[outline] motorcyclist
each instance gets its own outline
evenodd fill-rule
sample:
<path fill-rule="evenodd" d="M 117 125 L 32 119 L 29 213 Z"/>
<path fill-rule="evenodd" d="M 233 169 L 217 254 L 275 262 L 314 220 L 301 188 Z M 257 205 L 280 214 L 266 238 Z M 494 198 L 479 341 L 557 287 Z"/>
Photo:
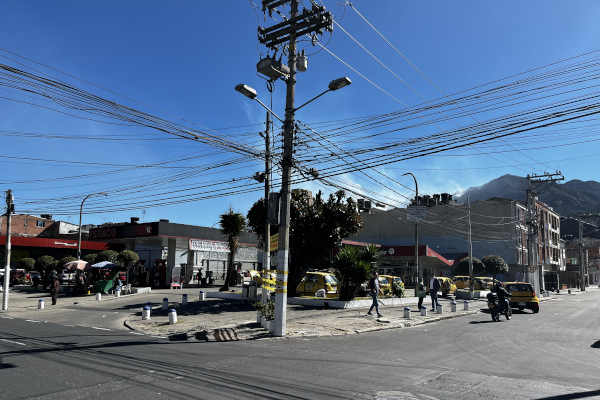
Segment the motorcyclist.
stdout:
<path fill-rule="evenodd" d="M 507 300 L 510 295 L 504 288 L 502 284 L 503 283 L 498 282 L 491 291 L 497 295 L 499 300 L 499 303 L 503 310 L 507 311 L 508 304 Z"/>

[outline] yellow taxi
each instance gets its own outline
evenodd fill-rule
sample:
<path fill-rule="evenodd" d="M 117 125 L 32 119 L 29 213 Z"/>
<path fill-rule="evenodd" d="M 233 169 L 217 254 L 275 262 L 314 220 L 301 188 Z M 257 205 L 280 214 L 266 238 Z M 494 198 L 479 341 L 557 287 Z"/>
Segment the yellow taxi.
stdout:
<path fill-rule="evenodd" d="M 456 292 L 457 288 L 457 287 L 453 280 L 447 277 L 435 277 L 439 280 L 440 284 L 440 289 L 438 293 L 441 293 L 442 296 L 445 297 Z M 425 282 L 424 283 L 426 287 L 426 293 L 429 294 L 429 281 Z"/>
<path fill-rule="evenodd" d="M 469 276 L 456 276 L 452 278 L 457 288 L 458 289 L 469 289 Z"/>
<path fill-rule="evenodd" d="M 306 274 L 298 285 L 296 289 L 298 295 L 314 296 L 317 291 L 324 288 L 326 292 L 326 297 L 332 297 L 337 294 L 338 280 L 333 274 L 326 272 L 318 272 L 309 271 Z"/>
<path fill-rule="evenodd" d="M 474 277 L 474 286 L 475 290 L 491 290 L 499 281 L 493 278 L 489 277 Z"/>
<path fill-rule="evenodd" d="M 519 309 L 521 312 L 525 309 L 530 309 L 535 313 L 539 313 L 539 300 L 534 291 L 532 284 L 523 282 L 507 282 L 504 286 L 505 290 L 510 293 L 511 297 L 509 299 L 510 307 Z"/>
<path fill-rule="evenodd" d="M 258 287 L 261 287 L 263 282 L 263 274 L 267 272 L 263 271 L 250 270 L 249 273 L 251 280 L 256 282 Z M 271 280 L 276 280 L 276 274 L 272 272 L 268 272 L 268 279 Z"/>
<path fill-rule="evenodd" d="M 396 276 L 386 275 L 379 275 L 379 279 L 381 290 L 385 293 L 387 292 L 386 291 L 385 287 L 389 293 L 392 293 L 392 282 L 396 282 L 399 283 L 402 288 L 404 288 L 404 284 L 401 278 Z"/>

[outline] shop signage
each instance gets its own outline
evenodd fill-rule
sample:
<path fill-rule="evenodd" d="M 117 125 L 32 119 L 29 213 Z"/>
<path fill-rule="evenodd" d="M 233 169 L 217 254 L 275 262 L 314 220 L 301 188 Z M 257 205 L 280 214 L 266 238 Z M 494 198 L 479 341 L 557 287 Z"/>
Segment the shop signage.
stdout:
<path fill-rule="evenodd" d="M 230 251 L 227 243 L 194 239 L 190 239 L 189 244 L 189 250 L 198 251 L 206 251 L 224 253 L 229 253 Z"/>

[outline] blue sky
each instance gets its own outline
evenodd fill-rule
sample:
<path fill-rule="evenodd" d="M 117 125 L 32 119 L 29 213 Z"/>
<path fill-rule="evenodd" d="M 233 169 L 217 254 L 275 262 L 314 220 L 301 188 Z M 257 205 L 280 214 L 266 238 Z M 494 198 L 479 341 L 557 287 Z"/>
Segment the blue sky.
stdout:
<path fill-rule="evenodd" d="M 0 190 L 13 189 L 17 213 L 52 214 L 53 218 L 78 223 L 80 201 L 89 193 L 106 192 L 109 197 L 95 196 L 86 201 L 84 223 L 122 222 L 134 216 L 146 221 L 166 220 L 211 227 L 229 207 L 244 214 L 265 190 L 250 177 L 265 167 L 259 156 L 265 145 L 259 134 L 265 127 L 265 110 L 233 90 L 238 82 L 256 88 L 259 98 L 283 118 L 285 101 L 285 82 L 276 81 L 272 100 L 263 79 L 256 74 L 256 64 L 268 51 L 257 40 L 257 27 L 276 23 L 261 12 L 258 1 L 26 1 L 0 2 L 0 63 L 31 74 L 67 84 L 93 95 L 161 119 L 159 125 L 176 124 L 178 129 L 147 127 L 90 110 L 65 107 L 65 92 L 53 93 L 39 84 L 26 90 L 13 74 L 0 76 Z M 302 124 L 296 155 L 299 169 L 316 168 L 328 175 L 324 181 L 299 182 L 296 186 L 328 192 L 341 187 L 355 192 L 351 196 L 368 198 L 392 206 L 402 206 L 415 193 L 412 178 L 401 175 L 410 171 L 418 178 L 420 194 L 457 193 L 505 174 L 523 176 L 561 170 L 566 179 L 598 180 L 595 165 L 598 149 L 594 115 L 515 134 L 513 124 L 529 116 L 548 117 L 536 107 L 560 104 L 563 110 L 571 110 L 570 100 L 589 96 L 586 105 L 594 104 L 594 62 L 600 43 L 600 3 L 593 1 L 416 2 L 402 1 L 353 1 L 352 6 L 340 0 L 322 2 L 335 18 L 334 32 L 325 34 L 314 47 L 308 39 L 299 44 L 308 56 L 308 70 L 297 75 L 296 107 L 325 90 L 330 80 L 347 75 L 353 85 L 321 97 L 297 112 L 296 117 Z M 449 145 L 437 136 L 466 128 L 475 133 L 491 120 L 509 137 L 413 158 L 394 158 L 411 140 L 430 149 Z M 463 104 L 456 100 L 465 94 L 475 94 L 504 85 L 512 97 L 480 111 L 479 96 Z M 201 143 L 174 135 L 174 130 L 211 135 L 211 142 Z M 565 66 L 586 67 L 588 80 L 576 84 L 569 80 L 581 75 Z M 280 152 L 281 123 L 274 126 L 276 152 Z M 530 86 L 518 86 L 553 70 Z"/>

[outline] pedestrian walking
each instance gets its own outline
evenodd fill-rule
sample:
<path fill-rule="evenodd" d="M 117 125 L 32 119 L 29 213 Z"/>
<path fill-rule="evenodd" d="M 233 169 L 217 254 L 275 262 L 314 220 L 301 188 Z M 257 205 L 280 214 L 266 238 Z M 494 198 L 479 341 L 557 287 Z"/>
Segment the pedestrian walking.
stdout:
<path fill-rule="evenodd" d="M 369 282 L 370 294 L 373 300 L 373 302 L 367 314 L 368 315 L 372 315 L 373 308 L 375 308 L 377 313 L 377 317 L 384 317 L 379 311 L 378 300 L 378 296 L 380 292 L 380 286 L 377 272 L 373 272 L 373 276 Z"/>
<path fill-rule="evenodd" d="M 60 283 L 57 276 L 55 272 L 52 275 L 51 291 L 52 305 L 56 305 L 58 293 L 59 291 Z"/>
<path fill-rule="evenodd" d="M 439 304 L 437 300 L 438 298 L 438 292 L 441 286 L 439 280 L 435 277 L 433 273 L 431 273 L 430 276 L 429 288 L 430 290 L 430 295 L 432 302 L 432 311 L 436 311 Z"/>
<path fill-rule="evenodd" d="M 418 304 L 418 310 L 421 310 L 423 300 L 426 296 L 426 291 L 423 282 L 423 278 L 418 278 L 417 290 Z"/>

